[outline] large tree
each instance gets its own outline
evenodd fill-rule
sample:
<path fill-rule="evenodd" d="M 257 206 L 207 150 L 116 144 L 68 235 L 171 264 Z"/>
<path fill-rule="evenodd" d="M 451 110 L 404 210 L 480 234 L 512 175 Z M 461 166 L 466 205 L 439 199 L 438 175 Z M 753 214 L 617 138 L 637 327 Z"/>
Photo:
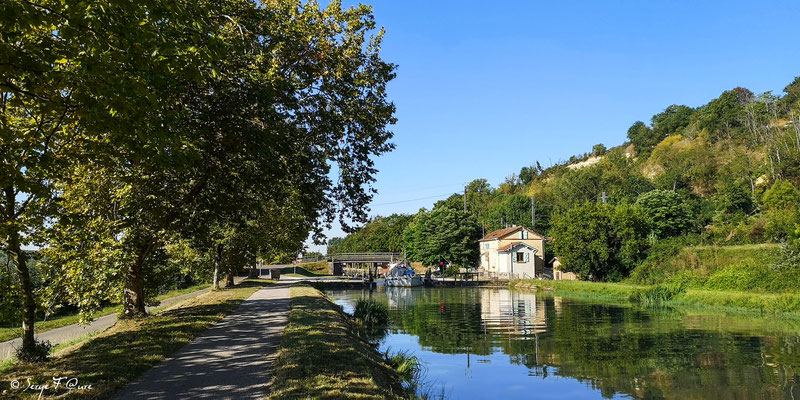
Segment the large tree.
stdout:
<path fill-rule="evenodd" d="M 290 0 L 263 3 L 231 0 L 227 1 L 163 1 L 100 5 L 84 9 L 64 3 L 34 2 L 3 4 L 2 81 L 7 108 L 2 146 L 28 146 L 16 158 L 28 162 L 3 168 L 29 177 L 5 184 L 7 220 L 19 219 L 23 209 L 44 210 L 56 189 L 59 193 L 57 214 L 43 212 L 24 218 L 28 227 L 2 221 L 9 252 L 19 259 L 18 242 L 31 239 L 48 217 L 54 220 L 52 237 L 63 240 L 52 248 L 64 257 L 74 277 L 89 277 L 100 271 L 110 284 L 124 282 L 124 313 L 129 316 L 144 314 L 146 279 L 173 238 L 191 238 L 209 233 L 196 229 L 200 222 L 229 224 L 230 214 L 215 212 L 215 208 L 242 206 L 235 221 L 251 221 L 249 201 L 238 203 L 237 192 L 247 186 L 270 212 L 288 210 L 289 218 L 277 218 L 266 234 L 280 238 L 305 236 L 311 229 L 319 240 L 322 231 L 339 214 L 343 223 L 364 221 L 371 192 L 366 188 L 374 179 L 373 157 L 391 149 L 389 126 L 393 121 L 394 106 L 386 100 L 385 84 L 394 77 L 393 67 L 379 57 L 382 32 L 376 33 L 371 11 L 366 5 L 344 10 L 337 1 L 322 9 L 316 4 Z M 71 286 L 79 298 L 87 291 L 110 293 L 83 280 Z M 26 317 L 26 343 L 32 343 L 32 318 Z M 37 132 L 25 137 L 32 130 L 21 125 L 33 121 Z M 51 167 L 51 159 L 66 162 L 62 167 Z M 329 174 L 335 164 L 338 180 Z"/>
<path fill-rule="evenodd" d="M 475 216 L 463 210 L 463 201 L 461 195 L 454 195 L 447 199 L 437 202 L 431 211 L 421 210 L 409 224 L 404 235 L 409 258 L 416 261 L 420 261 L 427 265 L 435 265 L 441 257 L 460 265 L 475 265 L 479 256 L 478 240 L 481 236 L 481 228 Z"/>
<path fill-rule="evenodd" d="M 638 207 L 622 204 L 616 206 L 608 204 L 601 204 L 594 202 L 588 202 L 554 216 L 550 234 L 554 237 L 554 249 L 565 270 L 577 273 L 583 279 L 590 279 L 598 281 L 616 281 L 626 278 L 636 263 L 644 257 L 647 246 L 647 236 L 650 229 L 646 218 Z"/>

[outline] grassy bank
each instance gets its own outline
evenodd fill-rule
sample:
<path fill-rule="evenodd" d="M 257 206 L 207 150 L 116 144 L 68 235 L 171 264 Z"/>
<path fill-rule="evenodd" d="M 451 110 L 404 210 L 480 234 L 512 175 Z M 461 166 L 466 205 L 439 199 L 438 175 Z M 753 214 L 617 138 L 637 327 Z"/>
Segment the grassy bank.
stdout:
<path fill-rule="evenodd" d="M 315 274 L 326 275 L 330 273 L 330 268 L 328 262 L 324 260 L 320 261 L 299 264 L 298 267 L 301 267 L 310 272 Z"/>
<path fill-rule="evenodd" d="M 513 286 L 555 291 L 562 295 L 607 301 L 642 303 L 646 305 L 663 305 L 753 313 L 775 313 L 800 315 L 800 267 L 788 264 L 781 259 L 782 248 L 776 244 L 766 244 L 723 246 L 686 246 L 684 241 L 678 239 L 660 241 L 651 250 L 647 259 L 633 270 L 629 278 L 621 283 L 601 283 L 570 281 L 514 281 Z"/>
<path fill-rule="evenodd" d="M 632 271 L 629 281 L 636 284 L 660 284 L 672 281 L 679 281 L 691 288 L 724 291 L 747 291 L 769 293 L 797 291 L 800 286 L 800 268 L 776 267 L 781 251 L 780 246 L 776 244 L 768 244 L 725 246 L 681 246 L 680 242 L 672 241 L 663 241 L 654 246 L 648 259 Z"/>
<path fill-rule="evenodd" d="M 189 299 L 177 306 L 143 319 L 118 321 L 112 328 L 86 341 L 61 351 L 49 362 L 42 364 L 19 364 L 7 367 L 0 382 L 0 398 L 8 399 L 37 397 L 38 393 L 22 392 L 9 389 L 13 380 L 24 382 L 28 379 L 37 383 L 52 383 L 52 376 L 66 376 L 78 379 L 79 385 L 93 385 L 90 390 L 61 391 L 44 393 L 46 398 L 61 395 L 70 398 L 105 398 L 186 344 L 222 319 L 224 315 L 234 310 L 255 291 L 270 282 L 262 280 L 247 280 L 234 288 L 208 293 Z"/>
<path fill-rule="evenodd" d="M 43 321 L 38 321 L 35 326 L 35 330 L 37 334 L 43 332 L 54 329 L 78 323 L 81 317 L 77 314 L 71 314 Z M 169 291 L 155 298 L 160 301 L 179 296 L 210 287 L 206 284 L 193 286 L 183 289 L 178 289 Z M 22 327 L 16 327 L 14 328 L 0 328 L 0 342 L 11 340 L 22 335 Z M 94 318 L 98 318 L 104 316 L 117 313 L 122 309 L 120 305 L 114 305 L 102 309 L 94 314 Z"/>
<path fill-rule="evenodd" d="M 582 298 L 610 302 L 631 302 L 632 297 L 644 300 L 652 293 L 659 295 L 668 292 L 667 296 L 656 302 L 668 306 L 701 309 L 712 309 L 720 311 L 747 313 L 769 313 L 780 314 L 790 317 L 800 317 L 800 293 L 765 293 L 734 291 L 723 291 L 687 288 L 672 290 L 659 290 L 666 289 L 669 285 L 637 285 L 621 283 L 602 283 L 575 281 L 524 280 L 510 282 L 511 287 L 551 291 L 562 296 Z"/>
<path fill-rule="evenodd" d="M 275 376 L 270 399 L 323 398 L 369 399 L 375 398 L 396 399 L 405 397 L 400 379 L 375 349 L 356 335 L 355 328 L 337 306 L 324 297 L 320 291 L 308 286 L 298 286 L 291 289 L 292 307 L 282 341 L 280 353 L 276 365 Z"/>
<path fill-rule="evenodd" d="M 632 294 L 637 290 L 645 288 L 647 286 L 616 283 L 600 283 L 580 281 L 571 281 L 563 280 L 559 281 L 549 280 L 518 280 L 510 282 L 510 286 L 522 289 L 527 289 L 551 291 L 560 295 L 590 299 L 595 299 L 599 301 L 620 302 L 627 302 Z"/>

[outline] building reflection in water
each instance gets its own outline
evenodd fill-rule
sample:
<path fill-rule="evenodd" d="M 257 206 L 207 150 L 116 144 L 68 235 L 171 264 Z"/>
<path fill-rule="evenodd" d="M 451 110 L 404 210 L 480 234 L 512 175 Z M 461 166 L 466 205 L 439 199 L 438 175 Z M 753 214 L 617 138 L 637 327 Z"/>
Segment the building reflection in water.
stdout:
<path fill-rule="evenodd" d="M 525 340 L 539 333 L 547 332 L 545 305 L 543 298 L 537 299 L 536 293 L 529 293 L 497 289 L 482 289 L 480 293 L 480 298 L 482 322 L 492 333 L 505 335 L 510 340 Z"/>

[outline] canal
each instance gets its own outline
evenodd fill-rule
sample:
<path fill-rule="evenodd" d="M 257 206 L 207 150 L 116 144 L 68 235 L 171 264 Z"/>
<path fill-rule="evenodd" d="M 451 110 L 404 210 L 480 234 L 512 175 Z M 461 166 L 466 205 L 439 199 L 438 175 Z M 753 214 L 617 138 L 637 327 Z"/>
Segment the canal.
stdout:
<path fill-rule="evenodd" d="M 373 291 L 361 290 L 328 291 L 328 295 L 349 314 L 357 298 L 368 297 L 389 304 L 392 323 L 388 333 L 380 340 L 379 349 L 393 353 L 404 351 L 421 359 L 425 368 L 422 391 L 437 396 L 443 394 L 450 399 L 519 398 L 560 399 L 645 398 L 691 399 L 800 399 L 800 321 L 754 316 L 739 316 L 682 310 L 640 308 L 564 298 L 547 294 L 507 289 L 473 288 L 379 288 Z"/>

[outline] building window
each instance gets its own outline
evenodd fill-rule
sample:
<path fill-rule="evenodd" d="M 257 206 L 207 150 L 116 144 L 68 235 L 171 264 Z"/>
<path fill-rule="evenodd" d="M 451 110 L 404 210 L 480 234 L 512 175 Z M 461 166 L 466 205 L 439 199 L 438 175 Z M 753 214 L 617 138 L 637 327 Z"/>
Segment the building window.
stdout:
<path fill-rule="evenodd" d="M 525 252 L 517 252 L 516 255 L 516 262 L 521 263 L 527 262 L 526 261 Z"/>
<path fill-rule="evenodd" d="M 490 246 L 487 242 L 487 244 L 485 244 L 485 248 L 488 249 L 490 248 Z"/>

